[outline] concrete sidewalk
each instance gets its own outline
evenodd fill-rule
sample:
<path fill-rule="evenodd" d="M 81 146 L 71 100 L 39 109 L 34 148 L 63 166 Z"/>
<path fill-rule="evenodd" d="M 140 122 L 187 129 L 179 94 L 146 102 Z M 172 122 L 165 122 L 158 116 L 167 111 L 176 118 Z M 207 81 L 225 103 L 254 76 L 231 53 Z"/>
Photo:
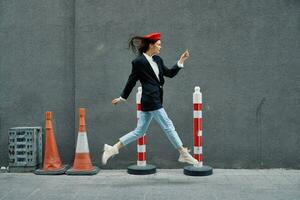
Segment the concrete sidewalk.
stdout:
<path fill-rule="evenodd" d="M 101 170 L 100 173 L 94 176 L 68 176 L 64 175 L 58 176 L 39 176 L 29 173 L 24 174 L 10 173 L 0 173 L 0 200 L 43 200 L 68 200 L 72 199 L 94 200 L 98 199 L 121 200 L 134 200 L 136 199 L 143 200 L 147 199 L 152 200 L 160 199 L 165 200 L 177 200 L 181 199 L 190 200 L 199 199 L 216 200 L 251 200 L 300 200 L 300 170 L 286 170 L 282 169 L 260 170 L 246 170 L 240 169 L 236 170 L 222 169 L 214 169 L 214 174 L 206 177 L 191 177 L 183 175 L 182 169 L 158 169 L 157 173 L 153 175 L 138 176 L 126 174 L 126 170 Z"/>

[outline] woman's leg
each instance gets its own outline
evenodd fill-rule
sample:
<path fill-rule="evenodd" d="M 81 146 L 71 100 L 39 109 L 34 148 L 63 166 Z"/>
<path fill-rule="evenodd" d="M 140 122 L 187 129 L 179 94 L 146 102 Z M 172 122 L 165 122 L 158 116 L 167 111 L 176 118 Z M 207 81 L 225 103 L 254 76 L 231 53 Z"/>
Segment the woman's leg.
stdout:
<path fill-rule="evenodd" d="M 197 160 L 190 155 L 188 149 L 183 147 L 182 141 L 181 140 L 178 135 L 172 122 L 167 115 L 167 114 L 164 109 L 165 108 L 161 108 L 161 109 L 154 111 L 153 114 L 154 119 L 158 122 L 160 126 L 163 130 L 174 147 L 179 151 L 180 155 L 178 161 L 182 162 L 186 162 L 192 164 L 197 164 L 198 162 Z"/>
<path fill-rule="evenodd" d="M 139 121 L 138 119 L 137 127 L 132 131 L 128 133 L 120 138 L 119 137 L 119 142 L 123 145 L 121 146 L 125 146 L 132 142 L 137 140 L 137 139 L 145 134 L 153 117 L 152 113 L 150 112 L 143 112 L 143 110 L 140 114 Z"/>
<path fill-rule="evenodd" d="M 112 146 L 105 144 L 104 147 L 104 151 L 102 157 L 102 163 L 105 164 L 106 164 L 107 160 L 114 155 L 119 153 L 119 149 L 125 146 L 134 141 L 145 134 L 153 117 L 151 112 L 141 112 L 140 115 L 137 126 L 134 130 L 125 135 L 121 137 L 117 143 Z"/>
<path fill-rule="evenodd" d="M 153 112 L 153 116 L 154 118 L 158 123 L 168 138 L 169 140 L 176 149 L 181 149 L 183 145 L 181 140 L 178 135 L 172 122 L 167 115 L 167 114 L 163 108 L 156 110 Z"/>

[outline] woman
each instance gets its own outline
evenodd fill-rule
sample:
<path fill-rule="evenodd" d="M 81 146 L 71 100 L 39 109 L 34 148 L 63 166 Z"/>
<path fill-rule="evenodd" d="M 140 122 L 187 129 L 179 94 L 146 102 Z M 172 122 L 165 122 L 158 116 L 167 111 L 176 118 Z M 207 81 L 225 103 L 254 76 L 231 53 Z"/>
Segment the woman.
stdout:
<path fill-rule="evenodd" d="M 102 163 L 105 165 L 108 159 L 114 155 L 118 154 L 120 149 L 124 146 L 134 141 L 143 135 L 147 130 L 150 123 L 153 117 L 157 121 L 172 144 L 179 152 L 180 154 L 178 161 L 193 164 L 197 164 L 198 161 L 191 156 L 186 148 L 184 148 L 181 140 L 176 132 L 172 122 L 168 117 L 162 105 L 163 99 L 163 92 L 164 76 L 171 78 L 175 76 L 182 67 L 185 61 L 189 56 L 188 49 L 183 53 L 177 63 L 172 69 L 168 69 L 164 64 L 162 59 L 158 55 L 160 52 L 161 46 L 160 33 L 151 33 L 142 37 L 136 36 L 130 39 L 129 46 L 135 53 L 137 52 L 140 54 L 132 62 L 132 70 L 121 96 L 112 100 L 112 104 L 116 105 L 121 102 L 126 100 L 131 92 L 137 81 L 139 80 L 142 86 L 142 94 L 141 101 L 142 109 L 136 129 L 121 137 L 117 143 L 112 146 L 105 144 L 104 147 L 104 151 L 102 157 Z"/>

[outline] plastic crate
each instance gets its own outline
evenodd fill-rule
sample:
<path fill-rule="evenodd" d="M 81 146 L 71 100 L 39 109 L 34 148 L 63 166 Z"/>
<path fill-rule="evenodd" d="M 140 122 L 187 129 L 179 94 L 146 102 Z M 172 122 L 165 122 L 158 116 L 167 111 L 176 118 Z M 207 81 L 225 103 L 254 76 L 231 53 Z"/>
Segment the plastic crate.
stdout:
<path fill-rule="evenodd" d="M 14 171 L 22 172 L 20 171 L 31 171 L 24 168 L 35 170 L 42 162 L 43 152 L 42 146 L 43 148 L 43 131 L 42 127 L 15 127 L 10 129 L 8 135 L 8 143 L 9 165 L 9 169 L 20 168 Z"/>

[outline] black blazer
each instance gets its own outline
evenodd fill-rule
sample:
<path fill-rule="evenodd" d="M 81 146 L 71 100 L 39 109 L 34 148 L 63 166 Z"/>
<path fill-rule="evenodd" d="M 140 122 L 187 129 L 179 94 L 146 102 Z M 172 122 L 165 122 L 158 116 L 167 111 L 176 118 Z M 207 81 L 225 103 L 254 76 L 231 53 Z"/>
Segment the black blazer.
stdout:
<path fill-rule="evenodd" d="M 163 94 L 164 76 L 171 78 L 175 76 L 181 68 L 177 64 L 172 67 L 174 68 L 169 69 L 165 66 L 162 59 L 158 55 L 153 56 L 153 60 L 157 63 L 159 71 L 159 81 L 150 64 L 144 55 L 142 54 L 132 61 L 132 70 L 125 87 L 121 95 L 122 98 L 127 99 L 135 85 L 138 80 L 139 80 L 142 86 L 142 95 L 141 99 L 142 111 L 149 111 L 156 110 L 162 107 L 163 98 Z"/>

